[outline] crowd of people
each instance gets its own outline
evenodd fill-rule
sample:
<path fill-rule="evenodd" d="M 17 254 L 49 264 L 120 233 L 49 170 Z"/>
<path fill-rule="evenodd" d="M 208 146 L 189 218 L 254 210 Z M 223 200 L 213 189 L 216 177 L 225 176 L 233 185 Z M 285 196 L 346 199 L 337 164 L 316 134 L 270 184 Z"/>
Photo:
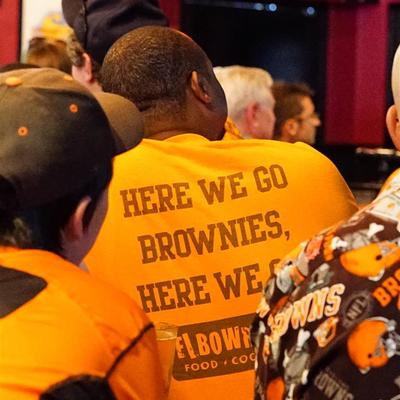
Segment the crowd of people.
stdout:
<path fill-rule="evenodd" d="M 0 120 L 2 138 L 0 176 L 0 398 L 9 400 L 216 399 L 290 400 L 295 399 L 395 399 L 400 390 L 396 359 L 400 352 L 398 297 L 400 293 L 399 172 L 393 172 L 375 201 L 360 211 L 348 186 L 332 162 L 312 147 L 320 120 L 314 106 L 312 90 L 306 84 L 275 81 L 265 69 L 240 66 L 214 67 L 203 49 L 183 32 L 171 29 L 156 0 L 62 0 L 64 16 L 73 31 L 65 46 L 71 63 L 68 68 L 41 63 L 33 50 L 26 64 L 11 64 L 0 69 Z M 170 386 L 166 383 L 154 326 L 158 320 L 178 326 Z M 400 50 L 393 63 L 392 86 L 395 102 L 387 113 L 387 125 L 395 146 L 400 149 Z M 39 40 L 31 45 L 52 50 L 56 43 Z"/>

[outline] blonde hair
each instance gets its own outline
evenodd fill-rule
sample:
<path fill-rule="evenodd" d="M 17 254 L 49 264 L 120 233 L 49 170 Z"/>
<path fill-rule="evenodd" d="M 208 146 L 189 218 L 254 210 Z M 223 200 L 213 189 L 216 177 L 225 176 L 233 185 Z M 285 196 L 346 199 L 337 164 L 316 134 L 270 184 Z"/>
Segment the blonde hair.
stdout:
<path fill-rule="evenodd" d="M 246 67 L 238 65 L 223 67 L 215 67 L 214 72 L 225 93 L 228 106 L 228 115 L 235 121 L 241 118 L 246 107 L 252 102 L 257 102 L 262 104 L 266 104 L 267 98 L 271 98 L 271 87 L 273 83 L 273 79 L 269 73 L 261 68 L 251 67 Z M 273 104 L 269 105 L 273 108 Z"/>

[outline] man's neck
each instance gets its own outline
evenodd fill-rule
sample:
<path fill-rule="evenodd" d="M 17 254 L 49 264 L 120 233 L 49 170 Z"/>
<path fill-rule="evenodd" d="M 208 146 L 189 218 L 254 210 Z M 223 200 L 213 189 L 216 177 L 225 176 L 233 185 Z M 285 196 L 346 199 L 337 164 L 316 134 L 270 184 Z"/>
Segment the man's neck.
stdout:
<path fill-rule="evenodd" d="M 190 133 L 196 133 L 189 130 L 185 131 L 186 132 L 179 130 L 168 130 L 170 131 L 155 132 L 157 133 L 150 134 L 146 134 L 146 136 L 144 136 L 148 139 L 157 140 L 165 140 L 172 137 L 179 135 Z"/>
<path fill-rule="evenodd" d="M 224 133 L 224 127 L 222 122 L 220 129 L 216 124 L 214 119 L 208 119 L 199 117 L 197 118 L 182 118 L 178 119 L 170 118 L 161 118 L 155 119 L 153 116 L 148 118 L 144 112 L 145 138 L 157 140 L 165 140 L 171 137 L 184 134 L 191 133 L 200 135 L 210 140 L 221 140 Z"/>

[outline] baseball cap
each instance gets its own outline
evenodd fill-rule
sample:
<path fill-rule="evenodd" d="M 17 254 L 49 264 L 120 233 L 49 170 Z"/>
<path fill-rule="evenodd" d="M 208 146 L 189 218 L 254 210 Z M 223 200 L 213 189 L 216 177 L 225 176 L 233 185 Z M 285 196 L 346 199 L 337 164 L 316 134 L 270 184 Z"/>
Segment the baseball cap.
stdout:
<path fill-rule="evenodd" d="M 108 93 L 92 94 L 70 76 L 55 69 L 42 68 L 38 69 L 23 69 L 0 74 L 0 209 L 8 211 L 29 208 L 45 204 L 77 191 L 90 181 L 104 166 L 114 156 L 132 148 L 140 142 L 143 136 L 143 122 L 139 112 L 133 103 L 123 97 Z"/>
<path fill-rule="evenodd" d="M 136 28 L 149 25 L 159 25 L 164 26 L 168 25 L 167 19 L 159 7 L 159 0 L 62 0 L 62 7 L 64 16 L 66 21 L 73 29 L 78 40 L 85 50 L 101 65 L 109 48 L 123 35 Z"/>

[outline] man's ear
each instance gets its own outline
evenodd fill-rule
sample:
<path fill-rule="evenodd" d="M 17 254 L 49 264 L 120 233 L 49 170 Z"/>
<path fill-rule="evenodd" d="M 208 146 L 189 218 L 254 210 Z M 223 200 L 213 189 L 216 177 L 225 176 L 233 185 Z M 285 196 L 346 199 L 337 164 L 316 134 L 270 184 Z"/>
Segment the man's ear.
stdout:
<path fill-rule="evenodd" d="M 195 97 L 203 103 L 208 104 L 212 103 L 212 99 L 210 94 L 209 85 L 205 78 L 202 77 L 197 71 L 193 71 L 191 75 L 190 82 L 190 87 Z"/>
<path fill-rule="evenodd" d="M 65 241 L 73 242 L 81 239 L 85 232 L 84 220 L 84 216 L 88 207 L 92 200 L 90 196 L 84 196 L 79 202 L 74 211 L 71 215 L 67 222 L 62 231 L 62 236 Z"/>
<path fill-rule="evenodd" d="M 386 116 L 386 125 L 392 140 L 394 144 L 397 149 L 400 149 L 400 127 L 397 110 L 394 104 L 388 110 Z"/>
<path fill-rule="evenodd" d="M 259 124 L 257 116 L 258 116 L 258 112 L 260 108 L 259 103 L 255 102 L 251 102 L 253 103 L 248 104 L 245 110 L 245 114 L 246 122 L 249 132 L 258 127 Z"/>
<path fill-rule="evenodd" d="M 299 126 L 299 122 L 295 119 L 293 118 L 289 118 L 282 124 L 281 133 L 281 137 L 283 141 L 291 142 L 295 141 L 295 138 L 297 134 Z"/>
<path fill-rule="evenodd" d="M 78 67 L 74 65 L 72 67 L 72 75 L 75 79 L 83 84 L 88 84 L 93 83 L 94 79 L 95 79 L 93 75 L 92 68 L 93 68 L 92 61 L 91 57 L 86 53 L 83 53 L 82 57 L 83 61 L 83 65 L 80 67 Z"/>

